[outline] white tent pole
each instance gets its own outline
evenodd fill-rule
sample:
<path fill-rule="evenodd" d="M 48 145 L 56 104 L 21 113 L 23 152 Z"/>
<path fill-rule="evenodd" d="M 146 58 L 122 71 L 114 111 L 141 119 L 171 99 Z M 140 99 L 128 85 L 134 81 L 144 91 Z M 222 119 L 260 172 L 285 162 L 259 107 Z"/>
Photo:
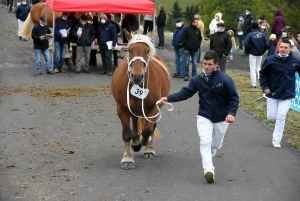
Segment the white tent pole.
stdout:
<path fill-rule="evenodd" d="M 53 36 L 52 43 L 52 54 L 51 69 L 53 73 L 54 71 L 54 57 L 55 47 L 54 38 Z M 52 15 L 53 21 L 53 27 L 52 28 L 54 34 L 55 28 L 55 12 L 53 11 L 52 10 L 53 16 Z"/>
<path fill-rule="evenodd" d="M 156 12 L 156 8 L 154 5 L 154 9 L 153 22 L 153 30 L 152 31 L 153 43 L 155 46 L 155 22 Z"/>

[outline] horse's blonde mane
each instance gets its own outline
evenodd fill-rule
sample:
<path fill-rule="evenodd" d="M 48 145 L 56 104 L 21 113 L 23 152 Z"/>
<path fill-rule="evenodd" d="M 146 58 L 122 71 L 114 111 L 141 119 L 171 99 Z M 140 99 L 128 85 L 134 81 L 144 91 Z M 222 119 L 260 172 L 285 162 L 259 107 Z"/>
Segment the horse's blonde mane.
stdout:
<path fill-rule="evenodd" d="M 153 57 L 156 53 L 155 47 L 154 46 L 149 37 L 145 35 L 135 33 L 131 33 L 132 37 L 128 42 L 128 47 L 132 44 L 140 42 L 146 43 L 145 44 L 149 47 L 150 51 L 150 57 Z"/>

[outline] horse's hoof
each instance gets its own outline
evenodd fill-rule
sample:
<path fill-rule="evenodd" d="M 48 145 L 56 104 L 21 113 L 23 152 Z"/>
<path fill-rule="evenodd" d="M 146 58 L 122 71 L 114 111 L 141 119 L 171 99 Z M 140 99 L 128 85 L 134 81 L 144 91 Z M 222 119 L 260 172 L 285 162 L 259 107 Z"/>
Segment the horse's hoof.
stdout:
<path fill-rule="evenodd" d="M 156 157 L 156 155 L 152 153 L 144 153 L 143 156 L 144 159 L 155 159 Z"/>
<path fill-rule="evenodd" d="M 140 151 L 142 147 L 142 145 L 140 144 L 136 146 L 131 145 L 133 151 L 136 152 Z"/>
<path fill-rule="evenodd" d="M 126 170 L 130 170 L 135 169 L 134 163 L 130 162 L 123 162 L 125 163 L 121 163 L 121 169 Z"/>

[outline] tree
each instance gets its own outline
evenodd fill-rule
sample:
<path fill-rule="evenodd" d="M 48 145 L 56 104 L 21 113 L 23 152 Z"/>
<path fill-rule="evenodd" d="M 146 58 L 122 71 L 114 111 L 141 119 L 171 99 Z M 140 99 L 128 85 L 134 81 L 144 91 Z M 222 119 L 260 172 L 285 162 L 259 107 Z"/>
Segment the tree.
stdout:
<path fill-rule="evenodd" d="M 182 10 L 180 6 L 179 7 L 179 3 L 178 0 L 176 0 L 173 5 L 173 9 L 171 11 L 169 15 L 168 13 L 168 19 L 166 29 L 172 31 L 175 29 L 175 22 L 176 18 L 181 18 L 182 16 Z"/>

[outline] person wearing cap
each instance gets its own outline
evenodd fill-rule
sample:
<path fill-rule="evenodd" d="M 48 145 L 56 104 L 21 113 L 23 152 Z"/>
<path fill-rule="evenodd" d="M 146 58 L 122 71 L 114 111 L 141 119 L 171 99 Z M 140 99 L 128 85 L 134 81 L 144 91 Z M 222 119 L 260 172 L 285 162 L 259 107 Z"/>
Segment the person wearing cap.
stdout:
<path fill-rule="evenodd" d="M 223 23 L 217 23 L 217 32 L 214 33 L 210 42 L 210 50 L 213 50 L 218 54 L 219 58 L 219 65 L 221 72 L 225 73 L 226 58 L 229 54 L 232 47 L 231 37 L 227 31 L 225 31 L 225 24 Z"/>
<path fill-rule="evenodd" d="M 18 30 L 19 40 L 27 41 L 28 40 L 21 35 L 21 30 L 25 21 L 27 18 L 30 12 L 31 7 L 30 9 L 29 3 L 28 5 L 26 1 L 27 0 L 22 0 L 21 5 L 18 6 L 16 10 L 16 17 L 18 21 Z"/>
<path fill-rule="evenodd" d="M 239 41 L 239 50 L 243 50 L 243 30 L 244 18 L 244 14 L 240 14 L 239 16 L 239 20 L 238 24 L 237 33 Z"/>
<path fill-rule="evenodd" d="M 191 21 L 191 22 L 190 26 L 187 26 L 183 31 L 182 40 L 182 44 L 184 47 L 184 56 L 185 70 L 184 77 L 185 75 L 184 81 L 189 81 L 189 66 L 190 56 L 192 60 L 192 77 L 196 76 L 197 74 L 197 57 L 198 49 L 201 45 L 202 39 L 201 33 L 197 26 L 199 21 L 194 18 Z"/>
<path fill-rule="evenodd" d="M 184 78 L 185 72 L 185 59 L 184 61 L 185 56 L 184 51 L 183 40 L 182 38 L 185 27 L 181 18 L 177 18 L 175 22 L 176 22 L 176 27 L 173 34 L 172 45 L 174 47 L 175 57 L 175 63 L 176 73 L 174 73 L 173 77 L 176 78 Z"/>
<path fill-rule="evenodd" d="M 251 32 L 251 24 L 255 22 L 255 18 L 254 17 L 251 13 L 251 9 L 249 8 L 247 8 L 245 12 L 246 18 L 245 16 L 243 27 L 244 40 L 246 38 L 247 34 Z M 248 56 L 248 55 L 244 49 L 244 54 L 241 55 L 243 56 Z"/>
<path fill-rule="evenodd" d="M 202 39 L 204 36 L 204 24 L 202 20 L 201 21 L 201 16 L 199 14 L 195 14 L 194 17 L 198 22 L 198 26 L 197 26 L 201 33 Z M 197 63 L 200 63 L 201 53 L 201 46 L 199 46 L 198 51 L 197 59 Z"/>
<path fill-rule="evenodd" d="M 81 63 L 82 55 L 84 55 L 85 62 L 84 63 L 84 73 L 89 73 L 89 65 L 90 59 L 91 45 L 92 43 L 95 39 L 95 32 L 94 27 L 90 24 L 87 23 L 88 19 L 84 14 L 80 18 L 80 23 L 74 26 L 73 31 L 72 29 L 72 34 L 75 39 L 75 41 L 74 41 L 77 45 L 76 66 L 76 74 L 79 74 L 81 71 Z"/>
<path fill-rule="evenodd" d="M 299 45 L 297 41 L 293 36 L 292 31 L 292 27 L 288 26 L 286 26 L 282 29 L 282 33 L 281 37 L 278 42 L 275 52 L 277 53 L 279 51 L 279 47 L 282 40 L 284 39 L 293 40 L 294 43 L 296 48 L 298 49 L 299 47 Z"/>
<path fill-rule="evenodd" d="M 259 30 L 258 23 L 254 22 L 251 26 L 252 31 L 251 32 L 247 34 L 244 44 L 246 52 L 249 54 L 250 75 L 251 79 L 251 84 L 252 84 L 251 88 L 256 88 L 256 72 L 259 79 L 259 73 L 263 55 L 266 51 L 268 48 L 268 41 L 266 35 L 260 31 Z"/>
<path fill-rule="evenodd" d="M 297 71 L 300 76 L 300 60 L 291 53 L 291 42 L 287 39 L 283 39 L 279 47 L 279 52 L 266 58 L 264 62 L 260 71 L 260 83 L 262 90 L 266 95 L 267 99 L 267 117 L 269 120 L 276 121 L 273 133 L 272 140 L 272 145 L 276 148 L 281 148 L 281 142 L 285 125 L 286 116 L 289 110 L 291 104 L 295 97 L 295 83 L 296 81 L 295 74 Z"/>
<path fill-rule="evenodd" d="M 269 38 L 269 43 L 267 56 L 269 56 L 275 54 L 275 52 L 278 41 L 275 34 L 271 34 Z"/>
<path fill-rule="evenodd" d="M 100 50 L 102 61 L 102 65 L 103 70 L 98 73 L 100 74 L 106 74 L 106 72 L 109 77 L 113 74 L 112 57 L 112 51 L 116 45 L 117 43 L 117 35 L 115 26 L 110 22 L 109 22 L 106 14 L 101 14 L 100 17 L 100 22 L 97 29 L 96 34 L 96 38 L 98 39 L 94 40 L 98 43 Z M 107 42 L 108 42 L 111 41 L 112 45 L 111 47 L 108 47 Z"/>
<path fill-rule="evenodd" d="M 283 16 L 282 17 L 282 13 L 281 10 L 277 9 L 275 12 L 275 13 L 272 24 L 271 33 L 276 35 L 277 39 L 279 40 L 281 37 L 283 28 L 287 25 L 285 25 L 285 20 Z"/>
<path fill-rule="evenodd" d="M 49 43 L 48 39 L 45 39 L 45 35 L 48 34 L 50 34 L 53 38 L 53 34 L 49 28 L 46 24 L 46 18 L 42 16 L 41 15 L 39 22 L 32 30 L 32 34 L 31 36 L 33 40 L 33 43 L 36 60 L 36 67 L 38 75 L 42 75 L 42 71 L 41 66 L 42 62 L 41 61 L 41 55 L 43 55 L 45 60 L 46 66 L 47 75 L 48 74 L 54 75 L 55 73 L 51 71 L 51 66 L 49 52 Z"/>
<path fill-rule="evenodd" d="M 218 65 L 219 57 L 215 51 L 211 50 L 204 54 L 203 61 L 203 69 L 200 74 L 192 78 L 188 85 L 177 92 L 164 97 L 160 98 L 161 104 L 165 104 L 168 102 L 177 102 L 189 99 L 195 94 L 199 95 L 198 104 L 197 125 L 197 129 L 200 140 L 200 152 L 202 160 L 202 165 L 204 172 L 204 177 L 208 183 L 213 183 L 215 180 L 215 169 L 212 158 L 216 156 L 217 150 L 221 148 L 229 123 L 234 123 L 237 110 L 238 110 L 239 98 L 236 86 L 232 78 L 218 70 Z"/>
<path fill-rule="evenodd" d="M 59 72 L 59 73 L 64 72 L 66 71 L 62 70 L 62 67 L 64 63 L 65 56 L 65 52 L 67 48 L 68 37 L 71 26 L 69 22 L 70 21 L 67 21 L 68 14 L 67 12 L 63 12 L 61 17 L 56 19 L 55 18 L 54 38 L 54 45 L 55 49 L 54 54 L 54 72 Z"/>
<path fill-rule="evenodd" d="M 222 19 L 222 13 L 216 13 L 214 16 L 214 17 L 211 22 L 209 26 L 210 32 L 210 39 L 211 39 L 214 33 L 217 32 L 217 23 L 224 23 L 224 21 Z"/>

